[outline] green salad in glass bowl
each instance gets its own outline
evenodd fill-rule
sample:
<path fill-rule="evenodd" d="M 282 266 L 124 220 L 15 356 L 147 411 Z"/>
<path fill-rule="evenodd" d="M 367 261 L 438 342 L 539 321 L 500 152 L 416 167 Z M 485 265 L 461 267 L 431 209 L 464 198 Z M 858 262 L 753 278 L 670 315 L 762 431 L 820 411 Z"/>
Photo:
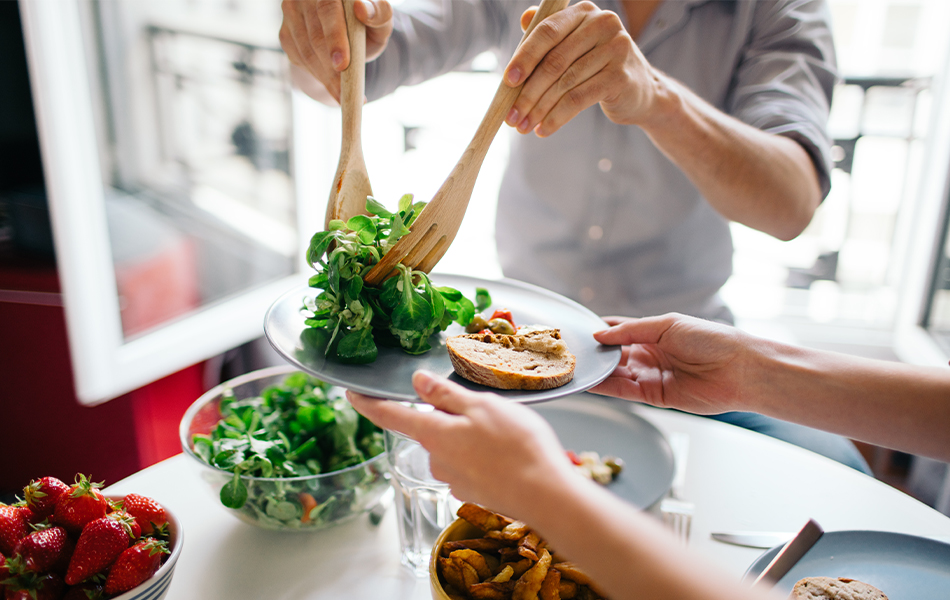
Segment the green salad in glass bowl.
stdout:
<path fill-rule="evenodd" d="M 225 382 L 201 396 L 186 412 L 179 427 L 183 452 L 191 457 L 223 506 L 243 521 L 265 528 L 283 530 L 315 530 L 345 521 L 374 509 L 389 486 L 382 431 L 350 407 L 341 390 L 287 365 L 255 371 Z"/>

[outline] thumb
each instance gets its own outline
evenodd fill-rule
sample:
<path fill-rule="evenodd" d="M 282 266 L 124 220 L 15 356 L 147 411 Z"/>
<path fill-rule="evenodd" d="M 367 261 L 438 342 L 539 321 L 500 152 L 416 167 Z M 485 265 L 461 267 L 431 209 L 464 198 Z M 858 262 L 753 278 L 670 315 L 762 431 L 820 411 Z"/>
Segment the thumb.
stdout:
<path fill-rule="evenodd" d="M 354 13 L 359 20 L 369 28 L 377 28 L 387 25 L 392 19 L 393 14 L 392 7 L 387 0 L 361 0 L 354 3 Z"/>
<path fill-rule="evenodd" d="M 664 315 L 664 316 L 633 319 L 626 319 L 621 321 L 611 320 L 616 323 L 611 327 L 593 334 L 595 340 L 603 344 L 610 345 L 653 344 L 659 343 L 660 339 L 674 324 L 676 320 L 676 315 Z"/>
<path fill-rule="evenodd" d="M 424 370 L 418 370 L 413 375 L 412 382 L 415 390 L 419 395 L 421 400 L 446 413 L 459 415 L 464 413 L 469 406 L 478 401 L 478 394 L 444 378 Z"/>
<path fill-rule="evenodd" d="M 520 22 L 521 28 L 524 32 L 528 27 L 531 21 L 538 10 L 538 6 L 533 6 L 528 9 L 522 14 Z"/>

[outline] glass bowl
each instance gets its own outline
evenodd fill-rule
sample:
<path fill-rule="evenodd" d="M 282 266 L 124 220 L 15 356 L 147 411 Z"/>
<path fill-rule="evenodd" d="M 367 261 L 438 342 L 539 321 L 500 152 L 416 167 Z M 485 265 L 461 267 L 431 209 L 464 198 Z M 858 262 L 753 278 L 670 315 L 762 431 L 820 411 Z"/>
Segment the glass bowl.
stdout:
<path fill-rule="evenodd" d="M 219 406 L 225 396 L 232 392 L 235 400 L 257 397 L 268 387 L 282 383 L 287 376 L 300 371 L 289 364 L 251 372 L 223 383 L 205 393 L 186 411 L 179 428 L 182 449 L 198 470 L 217 503 L 243 521 L 262 528 L 277 530 L 317 530 L 353 519 L 377 506 L 390 485 L 385 451 L 361 463 L 341 469 L 313 475 L 290 477 L 265 477 L 239 476 L 247 491 L 247 499 L 241 508 L 227 508 L 220 500 L 221 489 L 235 477 L 233 473 L 208 464 L 195 452 L 193 439 L 195 434 L 209 434 L 222 418 Z M 333 387 L 329 395 L 342 397 L 343 391 Z"/>

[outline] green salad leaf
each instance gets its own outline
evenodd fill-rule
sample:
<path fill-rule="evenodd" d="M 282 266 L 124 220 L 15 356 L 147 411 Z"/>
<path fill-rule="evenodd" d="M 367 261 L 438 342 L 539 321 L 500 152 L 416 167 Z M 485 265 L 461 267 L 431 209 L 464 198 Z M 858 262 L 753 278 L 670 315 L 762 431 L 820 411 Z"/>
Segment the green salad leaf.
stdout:
<path fill-rule="evenodd" d="M 397 264 L 397 273 L 383 282 L 379 287 L 365 286 L 362 278 L 407 233 L 426 203 L 414 202 L 411 193 L 400 197 L 397 212 L 391 212 L 372 196 L 367 198 L 366 209 L 371 215 L 357 215 L 344 222 L 340 220 L 331 221 L 327 230 L 315 234 L 311 240 L 307 255 L 308 263 L 318 272 L 308 280 L 311 287 L 322 290 L 316 297 L 305 299 L 306 325 L 329 333 L 321 342 L 326 355 L 344 363 L 364 364 L 376 361 L 379 345 L 397 345 L 410 354 L 420 354 L 430 350 L 429 337 L 444 330 L 454 321 L 465 327 L 477 313 L 492 304 L 488 290 L 477 288 L 475 304 L 454 287 L 434 286 L 426 273 Z"/>
<path fill-rule="evenodd" d="M 221 418 L 208 435 L 193 435 L 193 451 L 209 465 L 234 474 L 220 491 L 220 501 L 228 508 L 239 509 L 258 519 L 265 519 L 275 526 L 319 524 L 321 519 L 329 520 L 344 514 L 378 482 L 385 483 L 382 470 L 367 469 L 341 475 L 326 481 L 290 479 L 312 475 L 333 473 L 362 463 L 384 452 L 383 431 L 354 410 L 337 389 L 304 373 L 295 373 L 286 377 L 282 383 L 265 388 L 259 396 L 238 399 L 229 389 L 218 404 Z M 303 512 L 301 494 L 306 494 L 314 505 Z M 258 478 L 274 478 L 268 481 L 249 480 L 246 476 Z"/>

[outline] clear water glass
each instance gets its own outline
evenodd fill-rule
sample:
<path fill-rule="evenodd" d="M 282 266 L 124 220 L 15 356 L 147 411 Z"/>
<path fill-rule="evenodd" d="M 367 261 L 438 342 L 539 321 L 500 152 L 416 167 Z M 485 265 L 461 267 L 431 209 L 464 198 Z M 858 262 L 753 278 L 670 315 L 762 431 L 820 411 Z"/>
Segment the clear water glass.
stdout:
<path fill-rule="evenodd" d="M 386 442 L 392 484 L 395 489 L 395 501 L 402 563 L 408 567 L 419 577 L 428 576 L 428 566 L 431 550 L 438 536 L 455 518 L 455 512 L 461 503 L 450 495 L 449 485 L 436 479 L 431 475 L 429 465 L 429 454 L 423 447 L 413 440 L 394 432 L 386 431 Z"/>

